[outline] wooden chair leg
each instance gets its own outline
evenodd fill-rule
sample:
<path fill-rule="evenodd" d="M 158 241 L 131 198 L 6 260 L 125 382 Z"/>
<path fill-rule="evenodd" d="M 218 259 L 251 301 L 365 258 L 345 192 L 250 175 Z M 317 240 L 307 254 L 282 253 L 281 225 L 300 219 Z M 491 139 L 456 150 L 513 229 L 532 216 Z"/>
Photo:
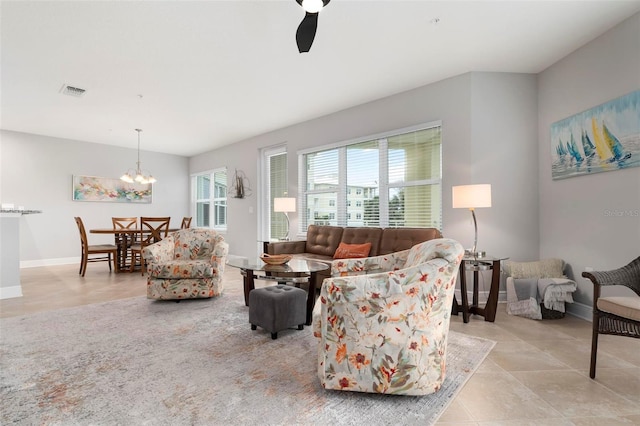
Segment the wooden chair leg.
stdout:
<path fill-rule="evenodd" d="M 599 319 L 597 314 L 594 314 L 593 322 L 592 341 L 591 353 L 590 368 L 590 378 L 593 379 L 595 378 L 596 370 L 597 353 L 598 341 L 598 337 Z"/>
<path fill-rule="evenodd" d="M 142 255 L 142 253 L 140 253 L 140 257 L 141 271 L 141 275 L 144 276 L 145 269 L 145 265 L 146 263 Z"/>
<path fill-rule="evenodd" d="M 108 263 L 110 273 L 112 271 L 111 260 L 111 253 L 108 253 Z"/>
<path fill-rule="evenodd" d="M 82 257 L 81 264 L 81 276 L 84 277 L 85 275 L 86 270 L 88 261 L 88 254 L 84 254 Z"/>

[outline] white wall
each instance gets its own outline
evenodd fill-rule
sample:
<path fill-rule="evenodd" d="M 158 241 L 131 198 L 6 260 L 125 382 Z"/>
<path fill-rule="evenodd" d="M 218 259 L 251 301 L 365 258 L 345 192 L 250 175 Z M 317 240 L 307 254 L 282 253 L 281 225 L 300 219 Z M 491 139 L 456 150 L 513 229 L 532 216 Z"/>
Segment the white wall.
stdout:
<path fill-rule="evenodd" d="M 111 228 L 111 216 L 172 216 L 172 226 L 179 226 L 182 217 L 189 215 L 189 192 L 188 161 L 186 157 L 142 151 L 141 156 L 144 168 L 151 170 L 158 181 L 153 187 L 153 202 L 149 204 L 86 202 L 72 201 L 72 175 L 85 175 L 117 178 L 129 168 L 134 167 L 137 156 L 137 150 L 2 130 L 0 134 L 0 201 L 23 206 L 27 209 L 43 210 L 42 214 L 25 215 L 20 220 L 20 258 L 22 267 L 56 263 L 66 263 L 80 258 L 80 246 L 78 229 L 73 218 L 79 215 L 83 220 L 86 228 Z M 113 236 L 89 234 L 90 244 L 113 243 Z"/>
<path fill-rule="evenodd" d="M 451 209 L 451 186 L 460 184 L 489 183 L 493 185 L 493 208 L 477 210 L 480 247 L 492 254 L 525 260 L 535 259 L 538 252 L 537 166 L 536 144 L 537 138 L 537 104 L 536 79 L 535 75 L 496 73 L 471 73 L 452 78 L 272 132 L 194 157 L 190 158 L 190 172 L 194 173 L 226 165 L 231 175 L 236 167 L 246 173 L 254 189 L 253 196 L 242 200 L 230 199 L 227 237 L 232 255 L 255 256 L 259 250 L 257 193 L 259 149 L 285 142 L 289 153 L 289 195 L 297 196 L 297 152 L 304 149 L 352 139 L 441 119 L 443 128 L 443 233 L 470 248 L 473 243 L 473 226 L 469 210 Z M 292 229 L 297 229 L 297 214 L 291 214 Z"/>
<path fill-rule="evenodd" d="M 468 160 L 473 170 L 471 180 L 475 183 L 492 183 L 492 207 L 487 209 L 476 209 L 478 224 L 478 246 L 480 250 L 519 261 L 537 260 L 539 236 L 538 224 L 537 151 L 537 88 L 535 76 L 531 75 L 502 73 L 473 73 L 473 89 L 471 101 L 472 118 L 472 131 L 471 156 Z"/>
<path fill-rule="evenodd" d="M 551 180 L 550 125 L 557 121 L 631 92 L 640 88 L 640 14 L 636 14 L 613 29 L 569 55 L 539 74 L 538 83 L 539 92 L 538 127 L 539 135 L 540 241 L 540 258 L 561 257 L 571 265 L 573 275 L 579 286 L 575 299 L 588 307 L 592 305 L 592 284 L 580 276 L 587 266 L 600 270 L 616 269 L 640 255 L 640 216 L 607 217 L 605 211 L 638 211 L 640 207 L 640 167 L 580 176 L 556 181 Z"/>

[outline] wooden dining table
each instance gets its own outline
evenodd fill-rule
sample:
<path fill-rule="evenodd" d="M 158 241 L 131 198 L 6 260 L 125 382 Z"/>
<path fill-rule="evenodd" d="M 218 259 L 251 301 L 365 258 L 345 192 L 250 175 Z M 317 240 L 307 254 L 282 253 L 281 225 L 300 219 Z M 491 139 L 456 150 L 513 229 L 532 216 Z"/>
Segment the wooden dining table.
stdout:
<path fill-rule="evenodd" d="M 140 229 L 118 228 L 95 228 L 88 231 L 93 234 L 112 234 L 119 237 L 117 240 L 117 259 L 120 272 L 130 272 L 129 265 L 126 264 L 127 257 L 126 255 L 129 244 L 133 239 L 135 235 L 139 235 L 142 231 Z M 179 228 L 169 228 L 168 233 L 174 232 L 179 230 Z M 142 233 L 151 233 L 146 231 Z"/>

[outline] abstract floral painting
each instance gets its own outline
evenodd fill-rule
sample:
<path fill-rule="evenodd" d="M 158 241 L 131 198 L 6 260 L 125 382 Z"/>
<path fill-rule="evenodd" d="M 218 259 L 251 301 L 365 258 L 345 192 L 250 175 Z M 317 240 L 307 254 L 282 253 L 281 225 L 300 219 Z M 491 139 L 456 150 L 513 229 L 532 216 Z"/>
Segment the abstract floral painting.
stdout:
<path fill-rule="evenodd" d="M 129 203 L 152 203 L 152 184 L 128 183 L 116 178 L 108 178 L 88 176 L 83 176 L 73 175 L 73 201 L 80 201 L 110 202 Z"/>
<path fill-rule="evenodd" d="M 593 173 L 611 171 L 640 166 L 640 90 L 638 90 L 552 124 L 551 134 L 552 176 L 553 180 Z"/>

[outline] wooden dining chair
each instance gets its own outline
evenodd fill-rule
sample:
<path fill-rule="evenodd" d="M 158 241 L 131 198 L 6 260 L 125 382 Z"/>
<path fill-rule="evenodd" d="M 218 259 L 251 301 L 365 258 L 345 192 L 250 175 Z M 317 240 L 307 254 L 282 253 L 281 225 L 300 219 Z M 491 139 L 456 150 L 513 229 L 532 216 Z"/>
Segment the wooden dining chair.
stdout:
<path fill-rule="evenodd" d="M 141 270 L 141 274 L 144 275 L 145 263 L 144 259 L 142 255 L 142 250 L 149 245 L 160 241 L 167 236 L 170 222 L 170 217 L 140 217 L 140 226 L 139 241 L 130 247 L 132 257 L 131 260 L 130 271 L 133 271 L 135 267 L 137 259 L 139 259 Z"/>
<path fill-rule="evenodd" d="M 183 217 L 181 225 L 181 229 L 186 229 L 190 228 L 192 219 L 192 217 Z"/>
<path fill-rule="evenodd" d="M 112 256 L 115 267 L 115 271 L 119 273 L 119 266 L 116 260 L 117 256 L 117 246 L 109 244 L 101 245 L 89 245 L 85 228 L 83 222 L 80 217 L 74 217 L 79 230 L 82 250 L 81 253 L 81 260 L 79 273 L 83 277 L 85 276 L 86 268 L 88 262 L 102 262 L 107 261 L 109 266 L 109 270 L 112 270 L 111 264 Z M 88 257 L 97 254 L 101 254 L 105 256 L 93 257 Z"/>
<path fill-rule="evenodd" d="M 127 263 L 131 258 L 131 253 L 130 248 L 137 240 L 137 233 L 115 233 L 114 238 L 116 246 L 120 249 L 118 260 L 121 268 L 127 267 Z M 114 229 L 138 230 L 138 217 L 112 217 L 113 230 Z"/>

